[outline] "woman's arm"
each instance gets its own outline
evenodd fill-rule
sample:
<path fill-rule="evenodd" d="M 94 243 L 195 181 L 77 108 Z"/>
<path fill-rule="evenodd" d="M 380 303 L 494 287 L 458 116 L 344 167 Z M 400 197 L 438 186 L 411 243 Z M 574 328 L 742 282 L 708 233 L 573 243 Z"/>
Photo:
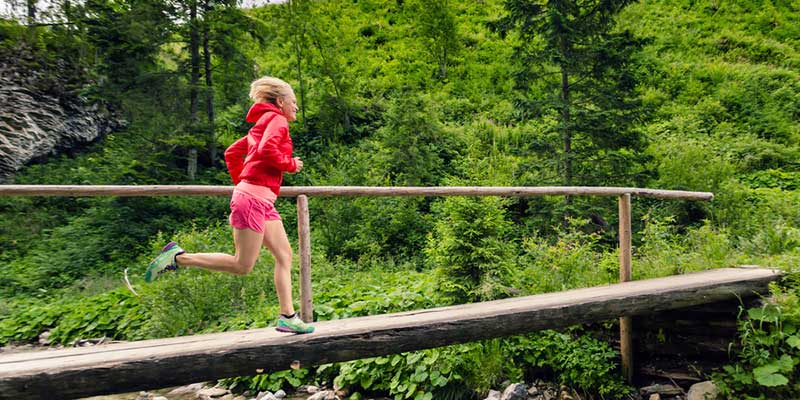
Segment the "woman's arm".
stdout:
<path fill-rule="evenodd" d="M 224 154 L 225 161 L 234 185 L 238 184 L 240 180 L 240 176 L 244 168 L 244 162 L 248 149 L 248 137 L 244 136 L 227 148 Z"/>

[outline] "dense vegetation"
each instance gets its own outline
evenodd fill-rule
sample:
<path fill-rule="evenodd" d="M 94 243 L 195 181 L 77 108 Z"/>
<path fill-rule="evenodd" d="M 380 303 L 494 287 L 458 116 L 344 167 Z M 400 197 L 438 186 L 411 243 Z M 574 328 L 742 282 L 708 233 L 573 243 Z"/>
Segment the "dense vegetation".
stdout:
<path fill-rule="evenodd" d="M 287 185 L 533 185 L 637 186 L 715 192 L 713 203 L 634 199 L 634 277 L 644 278 L 740 264 L 761 264 L 785 269 L 790 275 L 764 307 L 743 313 L 735 360 L 714 377 L 726 394 L 739 398 L 785 398 L 800 394 L 800 345 L 797 271 L 800 249 L 800 10 L 793 2 L 660 0 L 646 3 L 552 1 L 547 3 L 506 0 L 424 2 L 420 0 L 303 1 L 243 11 L 228 1 L 90 0 L 59 9 L 55 19 L 67 23 L 36 27 L 0 20 L 0 53 L 92 100 L 102 101 L 128 122 L 125 129 L 82 151 L 25 168 L 14 181 L 27 184 L 229 184 L 218 151 L 245 133 L 248 82 L 267 73 L 292 82 L 302 108 L 292 130 L 297 155 L 305 160 L 306 170 L 285 180 Z M 101 335 L 128 340 L 270 326 L 277 312 L 268 255 L 249 277 L 232 277 L 190 269 L 145 287 L 138 273 L 165 242 L 173 238 L 191 251 L 231 251 L 232 241 L 225 221 L 227 198 L 0 198 L 0 344 L 31 341 L 48 329 L 55 344 Z M 613 198 L 532 198 L 311 199 L 315 319 L 334 319 L 568 289 L 612 282 L 617 278 L 616 203 Z M 403 398 L 460 398 L 530 374 L 545 374 L 591 393 L 618 399 L 628 390 L 618 377 L 616 352 L 577 326 L 564 332 L 552 332 L 231 380 L 238 387 L 277 388 L 324 381 Z M 296 237 L 293 203 L 277 202 L 291 239 Z M 122 288 L 119 277 L 128 268 L 140 298 Z"/>

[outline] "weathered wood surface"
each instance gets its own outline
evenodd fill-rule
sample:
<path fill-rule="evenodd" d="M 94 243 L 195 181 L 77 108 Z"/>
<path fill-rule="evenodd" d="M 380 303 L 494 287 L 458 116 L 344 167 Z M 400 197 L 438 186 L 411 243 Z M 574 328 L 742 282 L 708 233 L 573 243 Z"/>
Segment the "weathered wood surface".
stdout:
<path fill-rule="evenodd" d="M 756 268 L 725 268 L 689 274 L 510 299 L 424 310 L 322 322 L 317 323 L 315 333 L 306 335 L 281 334 L 270 328 L 105 345 L 93 347 L 15 354 L 0 356 L 0 399 L 59 399 L 173 386 L 187 383 L 287 369 L 295 360 L 305 367 L 322 364 L 397 353 L 568 326 L 578 323 L 605 320 L 624 315 L 646 314 L 765 292 L 769 283 L 780 276 L 776 270 Z"/>
<path fill-rule="evenodd" d="M 619 238 L 620 246 L 619 250 L 620 268 L 620 282 L 626 282 L 631 281 L 632 275 L 632 267 L 631 262 L 632 258 L 631 217 L 631 194 L 623 194 L 618 198 L 619 212 Z M 619 321 L 620 327 L 620 351 L 622 375 L 626 382 L 632 383 L 634 374 L 634 355 L 632 335 L 633 331 L 633 322 L 631 316 L 622 316 Z"/>
<path fill-rule="evenodd" d="M 303 321 L 310 322 L 313 320 L 313 304 L 312 300 L 313 296 L 311 278 L 311 258 L 310 235 L 310 219 L 308 203 L 308 198 L 304 195 L 297 196 L 298 241 L 300 272 L 300 315 Z"/>
<path fill-rule="evenodd" d="M 634 196 L 667 199 L 702 200 L 713 200 L 713 193 L 639 188 L 613 187 L 370 187 L 348 186 L 286 186 L 281 189 L 281 197 L 296 197 L 301 194 L 311 197 L 336 197 L 340 196 L 361 197 L 390 196 L 394 197 L 417 196 L 487 196 L 532 197 L 564 195 L 601 196 L 619 196 L 627 193 Z M 0 196 L 123 196 L 127 197 L 148 196 L 230 196 L 234 186 L 188 185 L 143 185 L 139 186 L 95 185 L 0 185 Z"/>

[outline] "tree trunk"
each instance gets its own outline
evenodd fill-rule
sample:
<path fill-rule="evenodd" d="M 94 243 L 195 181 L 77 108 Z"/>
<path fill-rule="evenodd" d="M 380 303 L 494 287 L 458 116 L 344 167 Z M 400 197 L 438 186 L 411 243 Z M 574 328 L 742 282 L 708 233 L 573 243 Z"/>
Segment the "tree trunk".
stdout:
<path fill-rule="evenodd" d="M 190 133 L 195 134 L 197 125 L 198 99 L 198 90 L 200 70 L 199 41 L 197 14 L 197 0 L 190 1 L 190 19 L 189 23 L 190 33 L 190 52 L 191 56 L 190 63 L 191 72 L 190 83 Z M 196 176 L 197 156 L 197 151 L 195 147 L 189 150 L 189 156 L 187 169 L 187 173 L 189 180 L 195 180 Z"/>
<path fill-rule="evenodd" d="M 571 147 L 572 138 L 572 134 L 569 126 L 571 117 L 570 110 L 570 96 L 569 77 L 565 67 L 563 65 L 561 69 L 562 86 L 561 84 L 562 96 L 562 120 L 563 130 L 562 135 L 564 143 L 564 180 L 565 186 L 572 186 L 573 182 L 572 159 L 572 151 Z"/>
<path fill-rule="evenodd" d="M 204 0 L 204 15 L 205 19 L 203 27 L 203 45 L 206 91 L 206 108 L 209 126 L 209 153 L 210 161 L 212 166 L 216 164 L 217 156 L 217 150 L 215 130 L 214 90 L 213 85 L 211 63 L 211 55 L 209 43 L 209 24 L 208 19 L 210 14 L 209 0 Z"/>
<path fill-rule="evenodd" d="M 296 62 L 296 66 L 299 83 L 300 106 L 302 123 L 304 131 L 307 127 L 306 116 L 306 110 L 304 96 L 305 98 L 305 85 L 302 72 L 301 64 L 302 58 L 301 47 L 298 39 L 295 43 Z"/>
<path fill-rule="evenodd" d="M 299 84 L 300 107 L 303 129 L 307 129 L 305 99 L 305 84 L 302 72 L 302 67 L 303 47 L 301 42 L 305 36 L 306 28 L 305 21 L 300 21 L 300 28 L 293 30 L 294 44 L 296 59 L 296 67 Z M 289 20 L 295 25 L 294 22 L 300 20 L 297 14 L 296 6 L 297 2 L 296 1 L 292 1 L 288 4 L 290 16 Z"/>
<path fill-rule="evenodd" d="M 442 57 L 440 58 L 439 65 L 439 76 L 442 81 L 446 79 L 446 75 L 447 53 L 447 47 L 444 47 Z"/>
<path fill-rule="evenodd" d="M 27 23 L 29 28 L 32 28 L 34 26 L 36 19 L 36 12 L 37 0 L 27 0 L 26 5 L 27 3 Z"/>
<path fill-rule="evenodd" d="M 36 29 L 35 25 L 36 21 L 36 12 L 37 0 L 27 0 L 27 25 L 28 43 L 32 44 L 36 42 Z"/>
<path fill-rule="evenodd" d="M 570 95 L 569 74 L 566 66 L 562 60 L 561 69 L 561 87 L 562 109 L 562 118 L 564 149 L 564 184 L 567 186 L 573 186 L 572 148 L 572 134 L 570 124 L 571 120 L 570 107 Z M 562 37 L 560 43 L 561 56 L 568 60 L 568 52 L 569 46 L 566 39 Z M 565 225 L 570 215 L 570 207 L 572 203 L 572 198 L 566 195 L 565 200 L 566 212 L 565 217 Z"/>

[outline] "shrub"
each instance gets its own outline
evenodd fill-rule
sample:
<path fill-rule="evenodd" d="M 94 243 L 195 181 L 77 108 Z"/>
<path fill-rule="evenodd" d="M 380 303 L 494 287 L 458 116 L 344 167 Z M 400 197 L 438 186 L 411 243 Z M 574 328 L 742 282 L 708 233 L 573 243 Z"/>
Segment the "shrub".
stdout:
<path fill-rule="evenodd" d="M 434 231 L 429 237 L 425 253 L 430 263 L 436 268 L 441 278 L 441 291 L 458 303 L 494 299 L 508 295 L 506 281 L 508 280 L 515 249 L 513 243 L 509 239 L 510 223 L 507 219 L 504 207 L 508 200 L 496 197 L 469 198 L 465 197 L 450 197 L 435 207 L 440 218 L 435 225 Z"/>

